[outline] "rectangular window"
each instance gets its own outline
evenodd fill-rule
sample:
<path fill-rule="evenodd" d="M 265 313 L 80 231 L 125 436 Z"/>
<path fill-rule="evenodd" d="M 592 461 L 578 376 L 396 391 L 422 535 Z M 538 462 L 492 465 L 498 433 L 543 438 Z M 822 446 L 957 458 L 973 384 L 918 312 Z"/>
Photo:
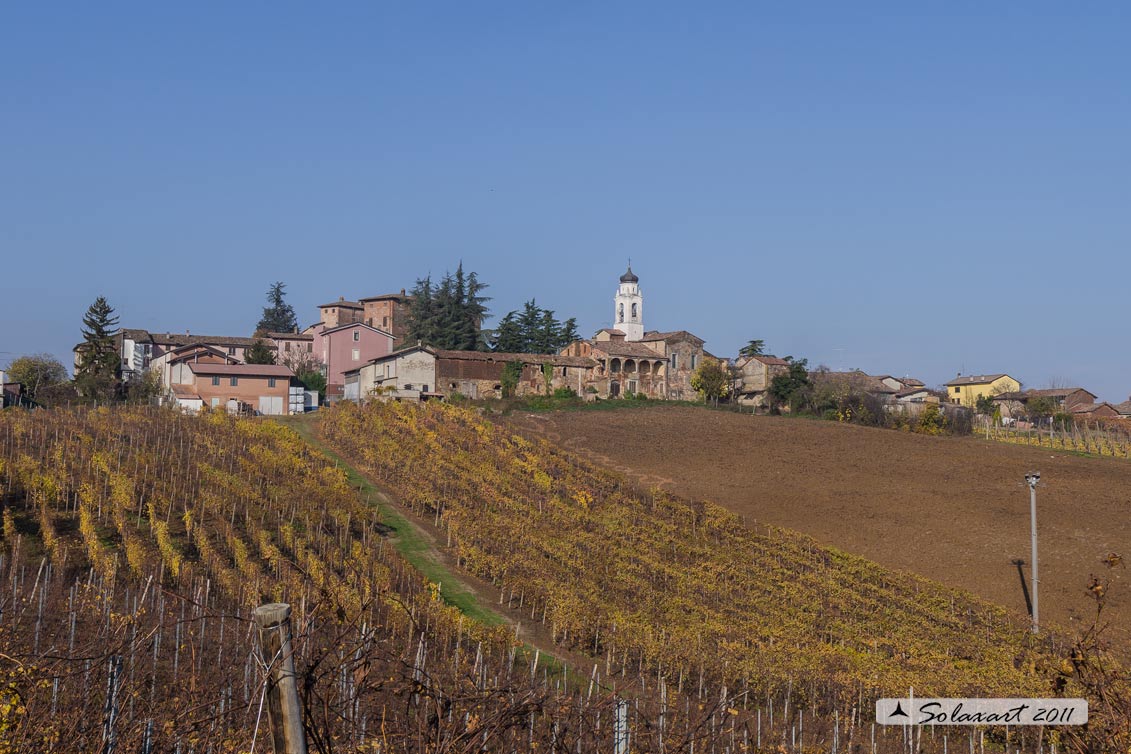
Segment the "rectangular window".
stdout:
<path fill-rule="evenodd" d="M 409 391 L 413 390 L 413 386 L 410 384 L 406 384 L 403 388 L 404 390 Z"/>
<path fill-rule="evenodd" d="M 388 325 L 388 317 L 386 316 L 382 318 L 383 326 L 387 327 Z"/>
<path fill-rule="evenodd" d="M 954 387 L 954 393 L 956 394 L 960 393 L 960 387 Z"/>
<path fill-rule="evenodd" d="M 268 387 L 271 388 L 275 388 L 276 386 L 276 378 L 272 377 L 268 377 Z"/>
<path fill-rule="evenodd" d="M 229 346 L 227 350 L 228 351 L 228 355 L 230 355 L 234 356 L 236 353 L 236 348 L 233 346 Z"/>
<path fill-rule="evenodd" d="M 290 342 L 285 342 L 284 345 L 284 351 L 289 351 L 290 349 Z"/>
<path fill-rule="evenodd" d="M 230 386 L 233 387 L 238 386 L 238 377 L 232 376 L 234 377 L 230 377 Z"/>
<path fill-rule="evenodd" d="M 672 352 L 670 359 L 670 365 L 673 370 L 678 369 L 678 354 Z"/>
<path fill-rule="evenodd" d="M 356 349 L 352 349 L 352 360 L 354 361 L 358 361 L 360 357 L 359 349 L 354 348 Z"/>
<path fill-rule="evenodd" d="M 690 359 L 690 367 L 693 371 L 695 369 L 697 360 L 697 354 L 691 354 Z"/>
<path fill-rule="evenodd" d="M 211 400 L 211 407 L 214 408 L 218 407 L 220 401 L 220 397 L 212 397 Z"/>
<path fill-rule="evenodd" d="M 428 391 L 428 385 L 424 384 L 426 385 L 422 385 L 421 390 L 423 392 L 427 393 Z"/>
<path fill-rule="evenodd" d="M 215 386 L 219 386 L 220 384 L 220 377 L 218 376 L 213 376 L 212 379 L 212 385 Z"/>
<path fill-rule="evenodd" d="M 353 341 L 357 343 L 360 339 L 360 332 L 358 331 L 354 331 L 353 334 Z"/>

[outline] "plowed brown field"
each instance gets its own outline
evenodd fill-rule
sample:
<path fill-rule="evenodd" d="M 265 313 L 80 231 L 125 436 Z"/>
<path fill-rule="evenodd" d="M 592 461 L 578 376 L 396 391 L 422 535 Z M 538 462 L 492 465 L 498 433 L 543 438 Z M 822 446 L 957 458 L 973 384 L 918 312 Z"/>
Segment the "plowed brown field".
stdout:
<path fill-rule="evenodd" d="M 1040 616 L 1068 630 L 1078 629 L 1093 619 L 1096 605 L 1085 592 L 1091 574 L 1112 579 L 1104 615 L 1110 623 L 1109 639 L 1131 646 L 1131 574 L 1125 566 L 1109 569 L 1100 561 L 1112 552 L 1124 555 L 1131 567 L 1131 461 L 1082 457 L 971 438 L 933 437 L 813 420 L 742 415 L 689 407 L 656 407 L 610 411 L 584 411 L 513 415 L 509 420 L 526 432 L 541 435 L 595 461 L 618 470 L 647 486 L 659 485 L 682 496 L 711 500 L 745 517 L 747 525 L 772 524 L 807 533 L 823 543 L 969 591 L 1023 614 L 1027 608 L 1015 559 L 1025 560 L 1025 580 L 1030 578 L 1029 498 L 1024 473 L 1035 469 L 1042 474 L 1038 495 Z"/>

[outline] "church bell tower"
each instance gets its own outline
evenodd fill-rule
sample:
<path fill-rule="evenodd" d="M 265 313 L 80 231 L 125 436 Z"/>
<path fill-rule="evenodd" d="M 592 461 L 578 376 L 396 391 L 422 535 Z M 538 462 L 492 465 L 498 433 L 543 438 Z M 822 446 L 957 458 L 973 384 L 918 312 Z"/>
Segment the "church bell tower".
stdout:
<path fill-rule="evenodd" d="M 642 295 L 638 284 L 640 279 L 633 273 L 629 264 L 627 271 L 620 278 L 620 284 L 614 299 L 615 309 L 614 314 L 613 327 L 625 333 L 625 341 L 639 341 L 643 339 L 644 333 L 642 305 Z"/>

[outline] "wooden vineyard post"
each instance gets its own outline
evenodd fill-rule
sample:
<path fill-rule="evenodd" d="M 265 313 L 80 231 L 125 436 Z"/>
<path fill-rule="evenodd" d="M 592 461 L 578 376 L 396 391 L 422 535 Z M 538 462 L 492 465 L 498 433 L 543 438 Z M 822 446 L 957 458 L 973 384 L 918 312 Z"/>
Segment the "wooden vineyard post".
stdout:
<path fill-rule="evenodd" d="M 261 656 L 268 670 L 266 693 L 268 717 L 272 732 L 274 754 L 307 754 L 307 747 L 295 676 L 291 637 L 291 606 L 284 603 L 272 603 L 258 607 L 252 612 L 258 628 Z"/>
<path fill-rule="evenodd" d="M 627 703 L 622 699 L 616 699 L 614 722 L 614 754 L 628 754 L 629 750 L 629 737 L 627 715 Z"/>

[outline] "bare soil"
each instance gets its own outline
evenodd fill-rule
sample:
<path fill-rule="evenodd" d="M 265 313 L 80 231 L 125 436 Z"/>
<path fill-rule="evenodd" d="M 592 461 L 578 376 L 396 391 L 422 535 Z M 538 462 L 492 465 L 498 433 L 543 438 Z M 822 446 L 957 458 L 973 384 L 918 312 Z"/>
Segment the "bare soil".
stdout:
<path fill-rule="evenodd" d="M 932 437 L 817 420 L 743 415 L 689 407 L 659 407 L 610 411 L 571 411 L 543 414 L 516 414 L 507 419 L 523 431 L 542 436 L 648 486 L 658 486 L 682 496 L 713 501 L 744 517 L 748 526 L 770 524 L 803 532 L 828 545 L 968 591 L 1024 615 L 1028 611 L 1016 560 L 1024 560 L 1024 581 L 1030 578 L 1029 491 L 1023 476 L 1032 469 L 1041 473 L 1038 497 L 1040 618 L 1070 631 L 1080 630 L 1093 622 L 1096 602 L 1086 593 L 1091 574 L 1110 580 L 1103 622 L 1110 623 L 1107 635 L 1116 645 L 1131 646 L 1131 577 L 1125 565 L 1109 569 L 1101 560 L 1115 552 L 1131 560 L 1131 460 L 1084 457 L 967 437 Z"/>

